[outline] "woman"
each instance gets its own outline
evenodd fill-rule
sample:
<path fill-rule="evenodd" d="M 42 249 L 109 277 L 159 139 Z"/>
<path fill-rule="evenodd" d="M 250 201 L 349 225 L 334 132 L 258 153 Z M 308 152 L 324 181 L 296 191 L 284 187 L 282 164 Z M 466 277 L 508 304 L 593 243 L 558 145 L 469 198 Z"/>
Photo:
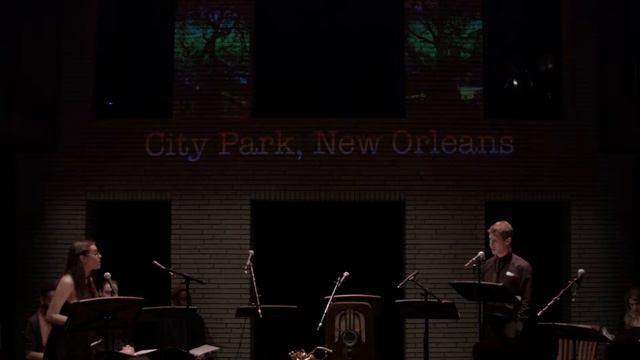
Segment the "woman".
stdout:
<path fill-rule="evenodd" d="M 92 277 L 92 272 L 100 268 L 101 264 L 101 256 L 94 242 L 89 240 L 79 240 L 73 242 L 68 252 L 65 271 L 59 281 L 47 312 L 47 320 L 53 324 L 53 329 L 45 351 L 45 359 L 81 359 L 85 360 L 91 358 L 91 352 L 88 333 L 79 332 L 69 332 L 65 335 L 64 326 L 67 320 L 67 308 L 70 304 L 85 299 L 98 297 L 95 284 Z"/>
<path fill-rule="evenodd" d="M 625 306 L 624 325 L 624 329 L 640 328 L 640 288 L 634 287 L 627 291 L 625 298 Z"/>
<path fill-rule="evenodd" d="M 625 312 L 617 335 L 613 341 L 606 347 L 605 359 L 610 360 L 615 360 L 640 359 L 640 288 L 636 287 L 632 287 L 625 293 Z"/>

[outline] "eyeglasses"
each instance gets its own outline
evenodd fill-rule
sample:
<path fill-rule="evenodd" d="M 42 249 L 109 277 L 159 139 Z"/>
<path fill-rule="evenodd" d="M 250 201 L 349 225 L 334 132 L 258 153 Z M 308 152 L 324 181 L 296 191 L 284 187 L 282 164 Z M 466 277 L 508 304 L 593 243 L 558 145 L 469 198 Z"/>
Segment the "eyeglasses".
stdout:
<path fill-rule="evenodd" d="M 97 252 L 94 253 L 87 251 L 82 253 L 79 255 L 83 255 L 87 256 L 90 255 L 95 257 L 98 258 L 102 257 L 101 253 Z"/>

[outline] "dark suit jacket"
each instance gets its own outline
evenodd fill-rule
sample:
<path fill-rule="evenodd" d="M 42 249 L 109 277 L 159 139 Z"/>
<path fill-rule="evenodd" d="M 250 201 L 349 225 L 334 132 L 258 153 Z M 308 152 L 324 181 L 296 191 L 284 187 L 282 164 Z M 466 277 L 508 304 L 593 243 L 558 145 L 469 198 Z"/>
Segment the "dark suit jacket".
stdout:
<path fill-rule="evenodd" d="M 487 311 L 499 311 L 502 315 L 518 321 L 525 321 L 530 318 L 532 289 L 532 269 L 528 262 L 516 254 L 510 253 L 501 258 L 494 256 L 485 262 L 482 267 L 481 275 L 482 281 L 501 283 L 513 292 L 514 295 L 520 297 L 520 303 L 513 305 L 507 304 L 503 305 L 487 306 Z"/>

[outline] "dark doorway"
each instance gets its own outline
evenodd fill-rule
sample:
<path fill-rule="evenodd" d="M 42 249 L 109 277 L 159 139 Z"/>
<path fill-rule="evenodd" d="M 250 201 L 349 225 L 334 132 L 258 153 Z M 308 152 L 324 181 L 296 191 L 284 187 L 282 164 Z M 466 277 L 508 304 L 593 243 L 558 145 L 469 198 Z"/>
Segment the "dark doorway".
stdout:
<path fill-rule="evenodd" d="M 258 321 L 254 328 L 253 359 L 281 359 L 290 351 L 304 349 L 308 351 L 316 346 L 324 344 L 324 325 L 318 332 L 316 329 L 326 304 L 325 296 L 331 295 L 336 279 L 347 270 L 350 274 L 336 294 L 368 294 L 382 296 L 381 313 L 376 323 L 376 347 L 377 359 L 400 359 L 404 356 L 402 320 L 393 314 L 393 302 L 397 293 L 394 285 L 403 277 L 404 225 L 404 202 L 278 202 L 258 201 L 252 203 L 252 245 L 255 250 L 254 261 L 258 286 L 263 304 L 296 304 L 300 310 L 296 319 L 281 321 Z"/>
<path fill-rule="evenodd" d="M 565 286 L 568 279 L 574 276 L 577 269 L 569 269 L 568 265 L 570 237 L 569 204 L 565 202 L 487 202 L 485 209 L 485 229 L 498 220 L 505 220 L 512 224 L 514 230 L 513 243 L 513 252 L 519 255 L 529 262 L 533 270 L 533 294 L 532 309 L 534 314 L 540 310 Z M 568 303 L 569 299 L 563 299 L 560 303 L 549 309 L 542 315 L 540 321 L 563 321 L 563 305 Z M 485 254 L 491 254 L 488 244 L 488 237 L 485 238 Z"/>
<path fill-rule="evenodd" d="M 88 201 L 87 206 L 87 237 L 96 241 L 99 249 L 103 256 L 100 274 L 97 283 L 99 287 L 102 282 L 102 273 L 107 272 L 112 273 L 112 278 L 118 281 L 120 295 L 139 296 L 145 298 L 145 305 L 169 305 L 170 289 L 170 278 L 151 264 L 153 260 L 169 266 L 170 256 L 170 231 L 171 221 L 170 216 L 171 206 L 170 202 L 162 201 Z"/>

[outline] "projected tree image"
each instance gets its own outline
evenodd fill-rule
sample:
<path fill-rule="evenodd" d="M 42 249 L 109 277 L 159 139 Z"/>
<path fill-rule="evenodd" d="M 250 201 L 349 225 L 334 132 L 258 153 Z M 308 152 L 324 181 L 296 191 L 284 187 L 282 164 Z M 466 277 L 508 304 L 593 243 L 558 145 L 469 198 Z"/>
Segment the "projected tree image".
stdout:
<path fill-rule="evenodd" d="M 463 1 L 413 0 L 409 0 L 405 2 L 407 20 L 406 31 L 406 71 L 409 79 L 418 79 L 408 88 L 407 99 L 419 98 L 430 103 L 438 100 L 477 103 L 481 102 L 481 88 L 482 24 L 479 5 Z"/>
<path fill-rule="evenodd" d="M 246 19 L 241 16 L 242 9 L 233 5 L 227 4 L 221 5 L 196 3 L 192 4 L 186 2 L 183 9 L 178 9 L 175 33 L 175 50 L 176 88 L 182 92 L 178 105 L 183 105 L 187 111 L 213 102 L 227 109 L 248 107 L 249 54 L 250 38 Z"/>
<path fill-rule="evenodd" d="M 193 111 L 204 106 L 222 106 L 224 110 L 249 109 L 250 50 L 252 19 L 247 18 L 251 4 L 186 2 L 179 5 L 176 18 L 175 39 L 175 86 L 180 95 L 176 97 L 176 111 Z M 443 100 L 469 104 L 479 104 L 482 96 L 481 78 L 482 34 L 482 22 L 480 16 L 480 5 L 468 1 L 406 0 L 405 5 L 406 13 L 405 64 L 407 79 L 407 99 L 418 98 L 433 103 Z"/>

